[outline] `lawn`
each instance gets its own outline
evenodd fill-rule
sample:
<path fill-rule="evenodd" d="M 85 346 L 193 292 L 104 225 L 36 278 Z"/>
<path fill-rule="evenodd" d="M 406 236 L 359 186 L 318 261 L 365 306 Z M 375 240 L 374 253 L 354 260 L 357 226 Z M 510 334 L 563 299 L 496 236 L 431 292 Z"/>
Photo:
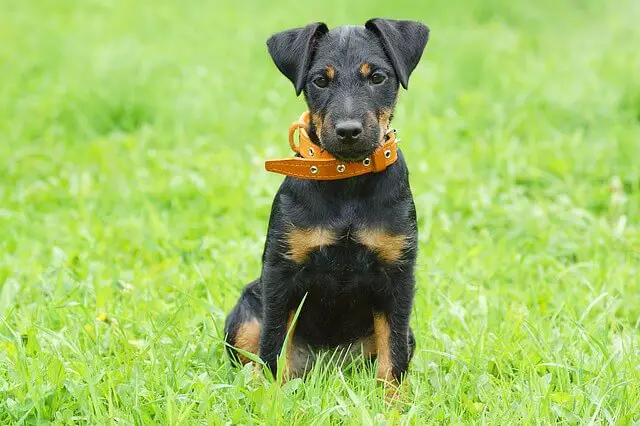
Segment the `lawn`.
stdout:
<path fill-rule="evenodd" d="M 317 4 L 287 0 L 276 3 L 244 0 L 234 2 L 89 0 L 0 0 L 0 424 L 225 424 L 459 424 L 640 423 L 640 33 L 640 2 L 632 0 L 450 1 L 413 2 L 325 0 Z M 328 361 L 304 379 L 281 385 L 230 365 L 224 353 L 222 324 L 244 284 L 257 277 L 271 203 L 282 177 L 264 172 L 264 159 L 289 155 L 285 132 L 305 106 L 267 55 L 265 40 L 273 32 L 319 20 L 331 25 L 362 24 L 372 16 L 419 19 L 431 27 L 431 40 L 406 92 L 401 94 L 395 122 L 410 169 L 420 228 L 417 295 L 412 321 L 418 344 L 405 395 L 395 403 L 387 402 L 372 370 L 360 360 L 346 366 Z"/>

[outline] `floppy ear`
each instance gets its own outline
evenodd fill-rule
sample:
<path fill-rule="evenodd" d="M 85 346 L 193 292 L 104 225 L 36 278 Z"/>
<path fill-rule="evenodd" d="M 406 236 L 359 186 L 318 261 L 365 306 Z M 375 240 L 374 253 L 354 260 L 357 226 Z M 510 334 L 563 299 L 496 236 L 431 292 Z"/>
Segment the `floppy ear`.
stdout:
<path fill-rule="evenodd" d="M 408 89 L 408 80 L 410 75 L 419 62 L 424 49 L 428 41 L 429 31 L 428 27 L 421 23 L 413 21 L 403 20 L 392 20 L 376 18 L 366 22 L 365 27 L 373 32 L 379 37 L 386 52 L 389 57 L 397 75 L 398 79 L 404 88 Z"/>
<path fill-rule="evenodd" d="M 307 73 L 309 69 L 314 50 L 315 40 L 328 32 L 327 26 L 323 23 L 318 22 L 306 26 L 302 28 L 297 28 L 284 31 L 273 35 L 267 41 L 268 50 L 277 68 L 295 85 L 296 95 L 300 94 L 304 86 Z"/>

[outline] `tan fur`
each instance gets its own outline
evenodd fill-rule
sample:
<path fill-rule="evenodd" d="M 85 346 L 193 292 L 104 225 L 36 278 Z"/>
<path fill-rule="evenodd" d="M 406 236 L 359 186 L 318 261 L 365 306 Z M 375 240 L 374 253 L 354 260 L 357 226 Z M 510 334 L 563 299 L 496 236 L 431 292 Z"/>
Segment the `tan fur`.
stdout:
<path fill-rule="evenodd" d="M 326 74 L 329 80 L 333 79 L 335 75 L 335 68 L 329 65 L 327 65 L 326 68 Z"/>
<path fill-rule="evenodd" d="M 393 235 L 382 229 L 360 229 L 355 234 L 356 240 L 361 244 L 367 247 L 376 253 L 381 260 L 387 263 L 396 263 L 401 261 L 404 249 L 407 245 L 407 236 L 403 235 Z"/>
<path fill-rule="evenodd" d="M 370 75 L 371 71 L 370 64 L 366 63 L 362 63 L 360 66 L 360 72 L 364 77 L 368 77 Z"/>
<path fill-rule="evenodd" d="M 311 252 L 319 248 L 332 245 L 336 242 L 338 238 L 335 232 L 329 229 L 320 228 L 302 229 L 294 228 L 288 232 L 286 237 L 289 249 L 287 253 L 287 257 L 297 263 L 303 263 Z"/>
<path fill-rule="evenodd" d="M 392 374 L 392 364 L 391 345 L 390 338 L 391 332 L 389 324 L 386 318 L 383 314 L 376 313 L 374 316 L 374 339 L 377 350 L 378 370 L 378 379 L 385 382 L 391 382 L 393 377 Z"/>
<path fill-rule="evenodd" d="M 384 109 L 378 112 L 378 122 L 380 127 L 381 135 L 387 134 L 386 133 L 390 124 L 390 120 L 392 112 L 392 110 L 388 109 Z"/>
<path fill-rule="evenodd" d="M 311 119 L 316 132 L 316 134 L 320 140 L 322 139 L 321 135 L 323 123 L 323 117 L 322 117 L 318 114 L 313 114 L 311 115 Z"/>
<path fill-rule="evenodd" d="M 256 319 L 252 319 L 251 321 L 244 323 L 240 325 L 236 334 L 234 345 L 235 347 L 257 355 L 259 351 L 261 328 L 260 322 Z M 239 353 L 239 359 L 244 365 L 251 361 Z"/>

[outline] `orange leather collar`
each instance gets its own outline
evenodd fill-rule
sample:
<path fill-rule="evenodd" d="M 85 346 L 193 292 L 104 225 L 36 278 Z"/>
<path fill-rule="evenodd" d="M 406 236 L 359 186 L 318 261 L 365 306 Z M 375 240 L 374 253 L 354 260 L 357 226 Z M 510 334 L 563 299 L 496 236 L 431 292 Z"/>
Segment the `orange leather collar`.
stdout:
<path fill-rule="evenodd" d="M 309 112 L 305 111 L 296 122 L 292 123 L 289 129 L 289 141 L 291 148 L 297 155 L 290 158 L 265 161 L 266 170 L 272 172 L 304 179 L 317 180 L 334 180 L 383 171 L 398 159 L 395 130 L 387 131 L 384 142 L 376 149 L 372 155 L 359 162 L 344 162 L 337 159 L 310 140 L 307 130 L 309 123 Z M 299 137 L 297 146 L 294 138 L 297 129 Z"/>

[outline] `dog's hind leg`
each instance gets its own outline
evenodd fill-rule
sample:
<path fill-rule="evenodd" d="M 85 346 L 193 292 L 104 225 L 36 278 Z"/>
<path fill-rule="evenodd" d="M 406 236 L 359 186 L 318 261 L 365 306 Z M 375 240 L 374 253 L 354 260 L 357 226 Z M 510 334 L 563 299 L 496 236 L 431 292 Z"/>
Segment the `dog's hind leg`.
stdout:
<path fill-rule="evenodd" d="M 245 364 L 251 361 L 249 359 L 234 349 L 235 348 L 257 355 L 259 351 L 262 326 L 262 305 L 261 286 L 259 280 L 255 280 L 246 286 L 236 305 L 227 317 L 225 324 L 225 330 L 226 342 L 228 343 L 227 350 L 231 359 Z"/>

